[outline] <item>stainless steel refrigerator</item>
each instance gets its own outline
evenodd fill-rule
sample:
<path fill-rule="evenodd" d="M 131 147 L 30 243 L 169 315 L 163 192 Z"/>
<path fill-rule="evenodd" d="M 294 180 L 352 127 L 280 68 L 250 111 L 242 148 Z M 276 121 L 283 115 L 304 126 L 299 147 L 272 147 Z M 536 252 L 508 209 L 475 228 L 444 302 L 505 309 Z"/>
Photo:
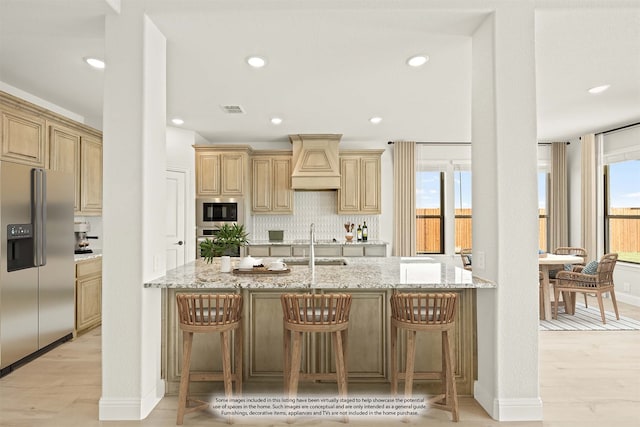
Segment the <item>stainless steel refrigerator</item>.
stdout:
<path fill-rule="evenodd" d="M 9 372 L 13 364 L 41 350 L 55 342 L 70 338 L 73 331 L 75 310 L 74 297 L 74 240 L 73 223 L 74 185 L 73 176 L 65 173 L 34 168 L 29 166 L 0 161 L 0 224 L 1 228 L 0 253 L 0 368 L 3 374 Z"/>

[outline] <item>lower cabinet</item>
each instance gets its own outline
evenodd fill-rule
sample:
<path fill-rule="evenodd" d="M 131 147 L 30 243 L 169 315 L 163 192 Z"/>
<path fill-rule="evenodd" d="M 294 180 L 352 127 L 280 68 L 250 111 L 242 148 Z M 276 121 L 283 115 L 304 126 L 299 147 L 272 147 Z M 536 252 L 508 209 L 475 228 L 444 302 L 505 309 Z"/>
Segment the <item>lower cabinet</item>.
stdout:
<path fill-rule="evenodd" d="M 102 262 L 101 257 L 84 261 L 80 261 L 76 263 L 76 301 L 75 328 L 77 333 L 85 332 L 101 324 L 101 311 L 102 303 L 101 299 L 102 277 Z"/>
<path fill-rule="evenodd" d="M 390 309 L 389 300 L 393 291 L 388 289 L 350 289 L 344 291 L 353 295 L 348 332 L 348 349 L 347 364 L 349 383 L 379 383 L 388 384 L 390 376 Z M 243 370 L 244 380 L 249 382 L 272 383 L 268 388 L 279 393 L 282 389 L 283 361 L 283 337 L 281 293 L 288 292 L 281 289 L 241 290 L 244 298 L 243 329 Z M 455 373 L 459 395 L 473 395 L 473 384 L 476 374 L 475 289 L 455 290 L 460 297 L 453 340 Z M 182 356 L 182 337 L 176 316 L 175 294 L 181 292 L 211 292 L 230 293 L 227 290 L 166 289 L 164 293 L 165 309 L 164 366 L 168 394 L 178 394 Z M 336 372 L 331 339 L 323 334 L 305 334 L 302 352 L 301 371 L 307 373 L 319 373 Z M 221 372 L 220 351 L 220 341 L 217 335 L 195 334 L 192 355 L 192 370 Z M 441 366 L 440 334 L 418 334 L 415 371 L 434 370 Z M 398 360 L 400 368 L 404 370 L 406 351 L 406 334 L 400 333 L 398 339 Z M 422 380 L 421 390 L 431 393 L 440 392 L 441 380 Z M 202 383 L 191 383 L 194 392 L 205 392 L 220 388 L 220 384 Z M 422 292 L 426 290 L 404 289 L 403 292 Z M 303 292 L 301 289 L 289 292 Z"/>

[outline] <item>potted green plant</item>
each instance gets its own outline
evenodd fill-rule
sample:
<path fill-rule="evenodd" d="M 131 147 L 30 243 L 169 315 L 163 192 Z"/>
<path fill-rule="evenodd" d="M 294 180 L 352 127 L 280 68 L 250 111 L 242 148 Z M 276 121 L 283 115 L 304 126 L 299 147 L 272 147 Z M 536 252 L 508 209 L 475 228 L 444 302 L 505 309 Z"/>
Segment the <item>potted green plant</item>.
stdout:
<path fill-rule="evenodd" d="M 248 242 L 247 238 L 248 234 L 243 225 L 235 224 L 225 224 L 219 228 L 213 239 L 207 239 L 200 243 L 201 255 L 207 263 L 211 263 L 214 257 L 221 257 L 221 272 L 230 271 L 230 255 L 234 254 L 239 247 L 247 246 Z"/>

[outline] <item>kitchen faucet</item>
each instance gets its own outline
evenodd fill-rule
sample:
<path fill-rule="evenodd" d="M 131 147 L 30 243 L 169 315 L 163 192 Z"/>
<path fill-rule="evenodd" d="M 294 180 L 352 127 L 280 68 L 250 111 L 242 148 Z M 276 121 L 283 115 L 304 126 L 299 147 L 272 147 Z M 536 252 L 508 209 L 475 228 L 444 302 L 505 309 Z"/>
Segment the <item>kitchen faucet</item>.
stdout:
<path fill-rule="evenodd" d="M 315 238 L 315 224 L 311 222 L 310 229 L 310 245 L 309 249 L 310 253 L 310 257 L 309 264 L 311 269 L 312 275 L 312 281 L 315 281 L 315 254 L 314 250 Z"/>

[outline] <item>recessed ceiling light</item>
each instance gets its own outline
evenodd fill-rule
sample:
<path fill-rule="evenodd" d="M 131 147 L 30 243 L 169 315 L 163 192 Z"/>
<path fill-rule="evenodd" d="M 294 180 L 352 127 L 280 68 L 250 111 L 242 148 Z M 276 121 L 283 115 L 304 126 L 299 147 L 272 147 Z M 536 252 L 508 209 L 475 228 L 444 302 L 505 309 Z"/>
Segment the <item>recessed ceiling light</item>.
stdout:
<path fill-rule="evenodd" d="M 407 64 L 412 67 L 419 67 L 423 65 L 427 62 L 429 61 L 429 57 L 425 55 L 419 55 L 411 57 L 407 60 Z"/>
<path fill-rule="evenodd" d="M 184 120 L 180 118 L 173 118 L 171 121 L 172 123 L 176 125 L 180 125 L 184 124 Z"/>
<path fill-rule="evenodd" d="M 607 85 L 603 85 L 595 87 L 588 89 L 588 92 L 592 94 L 596 94 L 601 93 L 609 89 L 610 85 L 606 84 Z"/>
<path fill-rule="evenodd" d="M 377 116 L 369 119 L 369 121 L 373 124 L 379 124 L 382 120 L 382 118 Z"/>
<path fill-rule="evenodd" d="M 283 120 L 281 120 L 283 119 L 278 117 L 274 117 L 270 120 L 272 124 L 277 125 L 281 124 Z"/>
<path fill-rule="evenodd" d="M 265 66 L 267 61 L 263 58 L 258 56 L 252 56 L 247 58 L 247 63 L 252 67 L 257 68 L 261 68 Z"/>
<path fill-rule="evenodd" d="M 88 58 L 84 58 L 84 61 L 92 67 L 98 69 L 104 69 L 105 67 L 105 62 L 99 59 L 90 57 L 86 57 Z"/>

